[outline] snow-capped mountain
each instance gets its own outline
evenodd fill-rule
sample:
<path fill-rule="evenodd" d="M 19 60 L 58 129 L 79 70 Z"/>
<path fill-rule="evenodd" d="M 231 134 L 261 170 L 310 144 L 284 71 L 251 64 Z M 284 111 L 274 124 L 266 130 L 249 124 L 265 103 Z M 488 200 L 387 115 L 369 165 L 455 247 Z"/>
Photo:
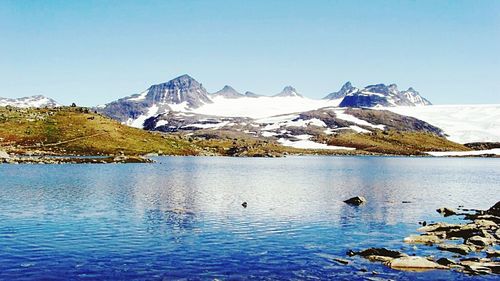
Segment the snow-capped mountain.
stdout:
<path fill-rule="evenodd" d="M 188 75 L 182 75 L 167 82 L 151 86 L 142 93 L 123 98 L 100 107 L 98 110 L 111 117 L 132 126 L 138 127 L 142 127 L 143 122 L 148 118 L 171 110 L 180 111 L 188 109 L 193 109 L 212 102 L 206 89 L 197 81 Z"/>
<path fill-rule="evenodd" d="M 291 86 L 286 86 L 281 92 L 273 96 L 274 97 L 303 97 L 302 95 L 298 93 L 296 89 Z"/>
<path fill-rule="evenodd" d="M 229 85 L 225 85 L 222 89 L 212 94 L 211 93 L 211 97 L 220 97 L 232 99 L 237 98 L 241 98 L 246 96 L 240 93 L 230 86 Z"/>
<path fill-rule="evenodd" d="M 387 85 L 383 84 L 369 85 L 362 89 L 359 89 L 352 86 L 350 82 L 346 82 L 340 91 L 332 93 L 325 97 L 325 99 L 338 99 L 343 98 L 339 105 L 341 107 L 380 107 L 403 106 L 421 106 L 430 105 L 431 103 L 420 95 L 417 91 L 410 87 L 407 91 L 399 91 L 396 84 Z"/>
<path fill-rule="evenodd" d="M 24 97 L 15 99 L 13 98 L 4 98 L 0 97 L 0 106 L 10 106 L 22 108 L 26 108 L 33 107 L 37 108 L 42 107 L 57 107 L 61 105 L 54 100 L 50 98 L 46 97 L 42 95 L 33 95 L 35 96 Z"/>
<path fill-rule="evenodd" d="M 324 107 L 354 107 L 409 106 L 430 104 L 413 89 L 400 92 L 394 84 L 387 86 L 383 84 L 372 85 L 361 89 L 354 87 L 348 82 L 337 92 L 330 94 L 322 100 L 315 100 L 303 97 L 293 86 L 287 86 L 278 94 L 271 96 L 262 96 L 249 92 L 242 94 L 228 85 L 210 95 L 200 83 L 188 75 L 183 75 L 165 83 L 154 85 L 141 93 L 126 97 L 97 108 L 101 112 L 128 125 L 136 127 L 143 128 L 146 120 L 152 117 L 171 112 L 190 112 L 198 114 L 233 117 L 246 117 L 257 118 L 293 112 L 300 112 L 318 109 Z"/>

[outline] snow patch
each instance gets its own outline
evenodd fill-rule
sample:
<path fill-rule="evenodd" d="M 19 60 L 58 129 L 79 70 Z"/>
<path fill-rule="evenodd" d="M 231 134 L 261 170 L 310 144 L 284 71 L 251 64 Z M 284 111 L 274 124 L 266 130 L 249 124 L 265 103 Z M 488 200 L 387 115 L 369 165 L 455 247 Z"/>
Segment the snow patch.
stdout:
<path fill-rule="evenodd" d="M 475 156 L 487 154 L 491 154 L 500 155 L 500 148 L 496 148 L 494 149 L 485 150 L 471 151 L 458 151 L 452 152 L 454 151 L 448 152 L 427 152 L 427 154 L 434 156 Z"/>

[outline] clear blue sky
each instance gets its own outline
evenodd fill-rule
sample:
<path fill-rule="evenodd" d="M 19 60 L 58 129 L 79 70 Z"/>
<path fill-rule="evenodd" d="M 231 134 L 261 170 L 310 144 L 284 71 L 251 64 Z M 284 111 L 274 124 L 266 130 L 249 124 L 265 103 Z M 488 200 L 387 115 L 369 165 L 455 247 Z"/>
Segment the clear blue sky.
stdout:
<path fill-rule="evenodd" d="M 1 0 L 0 5 L 0 97 L 17 97 L 42 93 L 64 103 L 76 102 L 83 105 L 95 105 L 140 92 L 150 85 L 166 81 L 185 73 L 191 74 L 212 93 L 228 83 L 241 92 L 248 90 L 264 94 L 273 94 L 290 84 L 307 97 L 320 98 L 339 89 L 346 80 L 357 86 L 379 83 L 397 83 L 402 89 L 412 86 L 436 104 L 459 103 L 500 103 L 500 1 L 371 1 L 123 1 L 17 1 Z"/>

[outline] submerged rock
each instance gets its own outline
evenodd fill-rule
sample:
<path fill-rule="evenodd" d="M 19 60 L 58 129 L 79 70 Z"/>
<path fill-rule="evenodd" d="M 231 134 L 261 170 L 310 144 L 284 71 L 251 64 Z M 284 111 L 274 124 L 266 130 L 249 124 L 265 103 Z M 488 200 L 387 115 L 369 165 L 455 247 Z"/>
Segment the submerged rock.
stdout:
<path fill-rule="evenodd" d="M 343 202 L 347 204 L 352 205 L 358 206 L 367 202 L 366 198 L 365 198 L 361 196 L 355 196 L 357 197 L 353 197 L 344 201 Z"/>
<path fill-rule="evenodd" d="M 407 270 L 413 270 L 418 271 L 422 270 L 441 269 L 448 269 L 448 267 L 429 260 L 423 257 L 415 256 L 404 257 L 396 258 L 386 263 L 388 264 L 386 265 L 394 269 Z"/>

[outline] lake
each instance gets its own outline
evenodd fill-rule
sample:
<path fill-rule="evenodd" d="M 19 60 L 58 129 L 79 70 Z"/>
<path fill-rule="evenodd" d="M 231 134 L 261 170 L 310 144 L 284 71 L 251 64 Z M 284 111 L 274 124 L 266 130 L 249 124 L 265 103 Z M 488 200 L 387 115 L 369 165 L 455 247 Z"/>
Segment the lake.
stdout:
<path fill-rule="evenodd" d="M 374 246 L 390 248 L 420 255 L 437 254 L 433 247 L 405 245 L 401 239 L 416 232 L 419 221 L 444 220 L 434 209 L 441 207 L 489 208 L 500 199 L 500 159 L 459 158 L 351 157 L 318 157 L 306 156 L 268 159 L 256 158 L 191 157 L 158 157 L 155 164 L 0 165 L 0 280 L 7 280 L 236 280 L 325 280 L 451 280 L 495 280 L 497 276 L 471 276 L 449 271 L 410 272 L 396 271 L 358 257 L 348 258 L 345 254 L 348 249 L 358 250 Z M 341 201 L 356 195 L 367 197 L 368 204 L 353 208 Z M 335 261 L 336 257 L 351 260 L 347 266 Z M 243 202 L 249 203 L 247 208 L 241 207 Z"/>

